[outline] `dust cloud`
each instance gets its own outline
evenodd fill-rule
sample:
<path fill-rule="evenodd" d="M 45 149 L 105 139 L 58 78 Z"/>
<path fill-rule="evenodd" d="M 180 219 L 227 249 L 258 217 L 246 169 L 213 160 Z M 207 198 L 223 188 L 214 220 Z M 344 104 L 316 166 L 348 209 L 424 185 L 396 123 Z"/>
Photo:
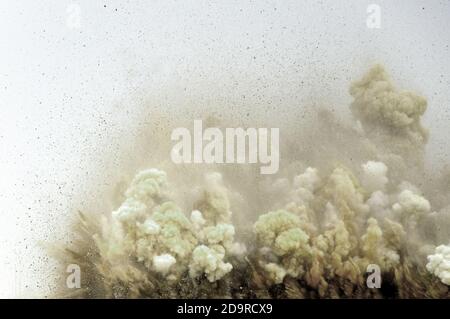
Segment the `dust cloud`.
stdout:
<path fill-rule="evenodd" d="M 420 122 L 427 109 L 427 99 L 412 92 L 397 88 L 383 67 L 376 65 L 350 86 L 350 116 L 339 114 L 327 107 L 305 107 L 269 119 L 262 110 L 260 116 L 246 116 L 245 112 L 235 111 L 224 114 L 218 106 L 206 109 L 201 103 L 177 112 L 155 108 L 149 113 L 148 124 L 132 144 L 139 146 L 127 171 L 135 173 L 119 182 L 113 192 L 97 201 L 113 202 L 114 210 L 105 214 L 92 211 L 83 211 L 74 226 L 74 240 L 72 246 L 60 248 L 56 255 L 63 269 L 69 264 L 78 264 L 81 270 L 81 289 L 67 289 L 65 276 L 56 295 L 65 297 L 106 298 L 352 298 L 449 298 L 450 265 L 450 173 L 438 164 L 426 169 L 424 162 L 428 131 Z M 171 133 L 175 127 L 191 127 L 194 119 L 201 119 L 206 127 L 280 127 L 280 169 L 276 175 L 261 175 L 257 164 L 175 164 L 170 161 Z M 381 289 L 368 288 L 368 265 L 377 265 L 381 272 Z"/>

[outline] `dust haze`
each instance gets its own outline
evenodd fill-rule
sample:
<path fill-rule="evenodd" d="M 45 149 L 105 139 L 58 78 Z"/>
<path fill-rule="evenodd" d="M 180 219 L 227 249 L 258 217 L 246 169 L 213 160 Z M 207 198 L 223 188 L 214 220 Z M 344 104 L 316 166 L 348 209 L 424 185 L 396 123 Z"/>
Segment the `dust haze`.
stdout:
<path fill-rule="evenodd" d="M 200 99 L 182 110 L 172 110 L 148 100 L 139 135 L 129 143 L 129 165 L 119 172 L 114 172 L 113 188 L 97 200 L 112 210 L 98 211 L 94 208 L 81 211 L 73 226 L 73 244 L 53 251 L 61 266 L 62 275 L 67 264 L 79 264 L 82 275 L 81 289 L 68 289 L 64 275 L 56 295 L 65 297 L 106 298 L 434 298 L 449 297 L 450 273 L 450 171 L 441 163 L 424 164 L 428 130 L 420 122 L 427 109 L 427 98 L 398 86 L 382 65 L 371 66 L 341 94 L 350 96 L 352 102 L 346 106 L 325 104 L 318 87 L 311 98 L 315 102 L 269 116 L 264 108 L 224 108 L 220 103 L 207 105 Z M 175 164 L 170 161 L 171 133 L 175 127 L 191 128 L 194 119 L 201 119 L 207 127 L 280 127 L 280 169 L 276 175 L 261 175 L 257 164 Z M 366 281 L 368 265 L 379 265 L 382 280 L 381 289 L 369 288 Z M 259 102 L 246 96 L 245 106 Z"/>

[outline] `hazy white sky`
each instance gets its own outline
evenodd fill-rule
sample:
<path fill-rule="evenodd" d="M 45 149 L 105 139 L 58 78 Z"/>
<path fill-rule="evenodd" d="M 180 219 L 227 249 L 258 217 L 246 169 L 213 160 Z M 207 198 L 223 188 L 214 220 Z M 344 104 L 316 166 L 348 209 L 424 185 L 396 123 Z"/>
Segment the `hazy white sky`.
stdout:
<path fill-rule="evenodd" d="M 413 89 L 428 97 L 430 103 L 425 125 L 431 128 L 430 154 L 439 160 L 449 156 L 447 138 L 450 133 L 450 65 L 448 61 L 450 54 L 450 1 L 297 1 L 168 1 L 67 1 L 1 0 L 0 7 L 0 297 L 25 296 L 41 296 L 50 290 L 48 277 L 52 267 L 38 241 L 46 242 L 69 235 L 58 230 L 74 212 L 74 204 L 93 197 L 108 183 L 105 179 L 111 167 L 119 167 L 130 154 L 116 154 L 113 158 L 101 156 L 104 151 L 115 152 L 133 135 L 133 127 L 138 123 L 142 105 L 139 98 L 171 87 L 174 95 L 158 101 L 162 108 L 180 104 L 189 96 L 228 94 L 237 96 L 259 92 L 261 104 L 273 96 L 298 98 L 300 105 L 303 97 L 314 95 L 314 90 L 325 92 L 324 100 L 344 105 L 349 99 L 346 92 L 349 82 L 375 62 L 383 62 L 401 87 Z M 370 3 L 379 4 L 381 11 L 380 29 L 371 29 L 366 26 L 367 8 Z M 201 85 L 205 82 L 218 83 L 216 90 Z M 303 81 L 304 87 L 292 85 Z"/>

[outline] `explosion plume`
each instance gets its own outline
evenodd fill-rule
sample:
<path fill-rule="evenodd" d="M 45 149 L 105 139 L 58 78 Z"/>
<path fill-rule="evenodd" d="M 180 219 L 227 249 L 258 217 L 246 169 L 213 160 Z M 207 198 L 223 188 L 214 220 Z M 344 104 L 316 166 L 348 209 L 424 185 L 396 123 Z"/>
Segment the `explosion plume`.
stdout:
<path fill-rule="evenodd" d="M 360 80 L 352 84 L 349 92 L 353 98 L 350 108 L 353 117 L 351 125 L 342 123 L 325 110 L 317 113 L 318 120 L 302 131 L 298 128 L 286 137 L 281 152 L 284 162 L 278 175 L 260 176 L 256 169 L 215 165 L 195 169 L 190 166 L 177 167 L 168 162 L 137 172 L 121 196 L 117 208 L 109 214 L 81 213 L 77 226 L 77 239 L 73 246 L 64 248 L 58 256 L 62 265 L 75 264 L 80 266 L 83 274 L 81 288 L 74 292 L 61 285 L 60 296 L 94 298 L 351 298 L 448 298 L 450 281 L 450 219 L 448 202 L 429 190 L 438 187 L 444 192 L 449 190 L 444 180 L 425 182 L 424 153 L 428 135 L 420 120 L 426 109 L 426 99 L 412 92 L 397 90 L 382 66 L 375 66 Z M 382 284 L 380 289 L 369 288 L 366 282 L 368 265 L 377 265 L 381 271 Z"/>

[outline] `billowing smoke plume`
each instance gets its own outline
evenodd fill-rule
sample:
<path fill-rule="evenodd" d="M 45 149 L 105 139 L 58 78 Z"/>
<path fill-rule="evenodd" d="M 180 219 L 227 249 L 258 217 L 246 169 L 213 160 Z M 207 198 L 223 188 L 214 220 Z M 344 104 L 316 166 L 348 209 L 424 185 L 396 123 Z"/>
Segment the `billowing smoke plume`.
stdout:
<path fill-rule="evenodd" d="M 78 230 L 78 241 L 62 253 L 62 264 L 77 263 L 82 269 L 82 288 L 74 292 L 62 287 L 59 295 L 89 297 L 176 297 L 337 298 L 372 297 L 423 298 L 449 297 L 450 273 L 450 209 L 443 193 L 449 190 L 446 176 L 442 180 L 425 182 L 424 154 L 428 133 L 419 120 L 426 110 L 426 99 L 411 92 L 397 90 L 381 66 L 376 66 L 349 88 L 353 101 L 350 107 L 353 116 L 352 125 L 343 124 L 326 111 L 318 111 L 316 120 L 303 129 L 292 130 L 288 136 L 281 136 L 283 164 L 278 175 L 261 177 L 254 168 L 214 165 L 198 167 L 188 166 L 177 167 L 165 162 L 137 173 L 121 196 L 117 208 L 109 214 L 81 214 Z M 370 288 L 367 283 L 369 265 L 376 265 L 381 271 L 381 288 Z"/>

